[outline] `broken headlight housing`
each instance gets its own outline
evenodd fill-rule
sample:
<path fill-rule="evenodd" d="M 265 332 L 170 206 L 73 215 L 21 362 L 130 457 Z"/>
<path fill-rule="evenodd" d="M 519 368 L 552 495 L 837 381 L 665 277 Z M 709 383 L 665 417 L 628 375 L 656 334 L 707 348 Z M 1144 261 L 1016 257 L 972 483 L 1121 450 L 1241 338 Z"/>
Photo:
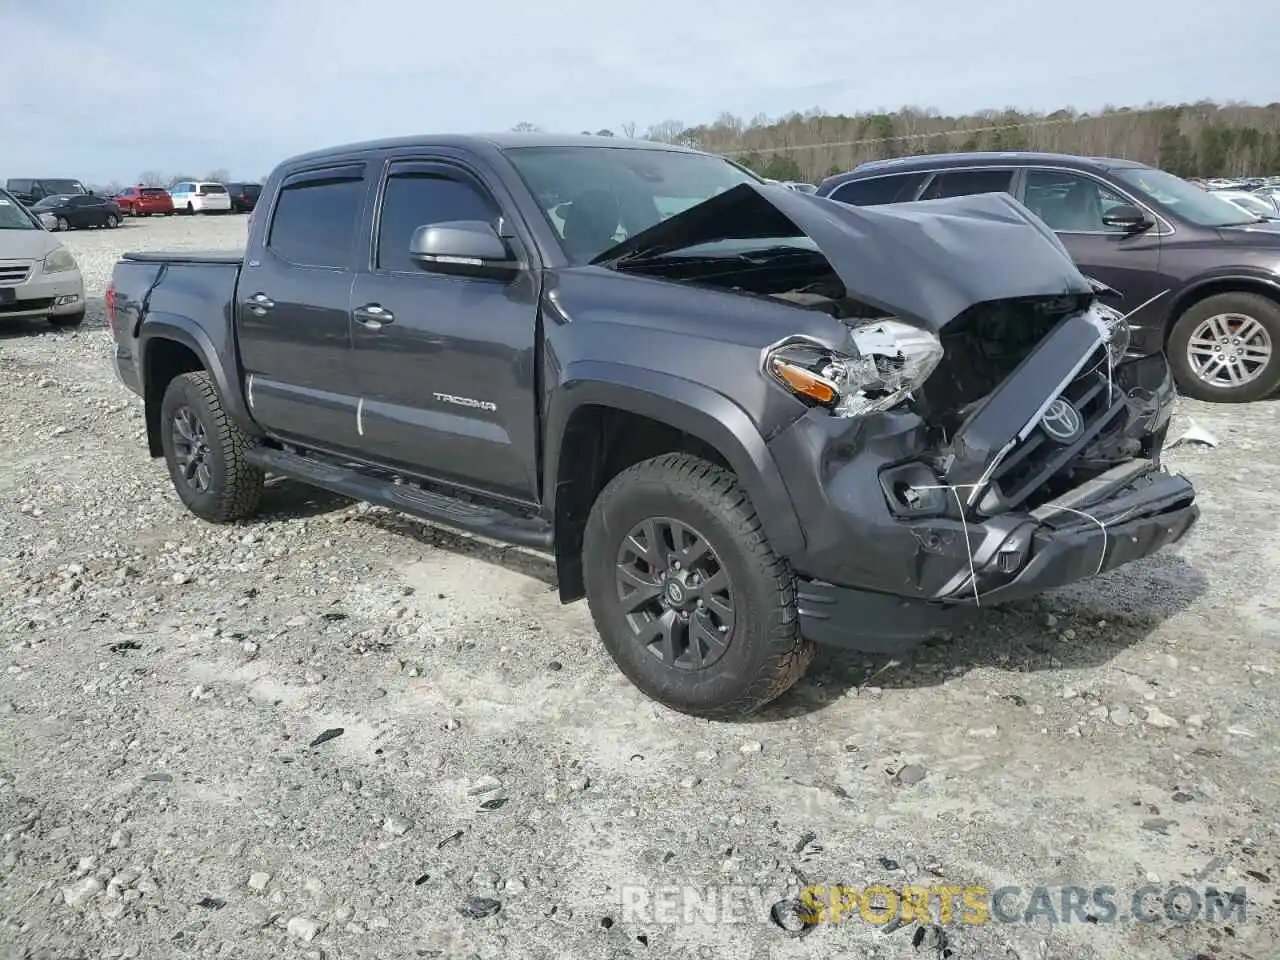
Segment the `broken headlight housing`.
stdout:
<path fill-rule="evenodd" d="M 1109 305 L 1095 300 L 1090 306 L 1087 313 L 1088 318 L 1098 329 L 1107 347 L 1109 361 L 1112 368 L 1123 359 L 1129 350 L 1131 339 L 1131 331 L 1126 315 Z"/>
<path fill-rule="evenodd" d="M 856 417 L 891 409 L 910 397 L 925 382 L 943 357 L 943 346 L 934 334 L 894 319 L 883 319 L 859 324 L 850 330 L 848 352 L 835 351 L 814 341 L 797 339 L 779 344 L 765 356 L 765 370 L 785 388 L 807 402 L 827 408 L 837 417 Z"/>

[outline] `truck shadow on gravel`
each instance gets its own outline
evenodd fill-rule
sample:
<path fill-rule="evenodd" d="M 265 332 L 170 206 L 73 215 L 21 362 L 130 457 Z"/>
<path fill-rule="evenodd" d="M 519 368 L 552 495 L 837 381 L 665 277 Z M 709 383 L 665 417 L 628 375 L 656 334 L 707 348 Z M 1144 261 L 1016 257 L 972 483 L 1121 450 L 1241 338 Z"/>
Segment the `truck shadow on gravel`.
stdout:
<path fill-rule="evenodd" d="M 1171 555 L 1137 563 L 1089 583 L 1031 600 L 1014 602 L 980 612 L 976 620 L 951 636 L 934 637 L 899 658 L 819 648 L 806 677 L 789 692 L 749 719 L 753 722 L 781 721 L 821 710 L 848 696 L 875 696 L 879 690 L 931 688 L 978 668 L 992 668 L 1004 675 L 999 685 L 1009 687 L 1009 698 L 1018 703 L 1020 675 L 1096 668 L 1105 665 L 1126 649 L 1140 643 L 1170 617 L 1189 608 L 1209 587 L 1208 579 L 1180 555 Z"/>

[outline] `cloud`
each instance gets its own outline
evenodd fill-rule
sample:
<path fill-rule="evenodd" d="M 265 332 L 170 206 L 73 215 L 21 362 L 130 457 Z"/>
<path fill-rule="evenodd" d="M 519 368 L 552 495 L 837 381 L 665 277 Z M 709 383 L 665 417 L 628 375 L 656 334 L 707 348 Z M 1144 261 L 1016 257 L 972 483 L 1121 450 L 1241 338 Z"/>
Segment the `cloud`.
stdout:
<path fill-rule="evenodd" d="M 832 0 L 794 0 L 789 4 L 751 0 L 657 0 L 628 4 L 581 0 L 498 0 L 462 5 L 403 0 L 351 3 L 286 0 L 226 0 L 201 8 L 138 0 L 126 5 L 44 0 L 40 3 L 0 3 L 0 37 L 23 37 L 0 56 L 0 177 L 40 174 L 127 181 L 146 168 L 199 174 L 223 166 L 239 176 L 260 176 L 288 153 L 385 135 L 506 129 L 522 119 L 567 131 L 678 119 L 692 125 L 727 110 L 746 117 L 818 106 L 845 113 L 911 104 L 953 112 L 1010 106 L 1045 109 L 1217 98 L 1266 102 L 1278 97 L 1271 39 L 1280 34 L 1280 9 L 1270 0 L 1240 0 L 1232 7 L 1231 32 L 1209 6 L 1184 0 L 1115 4 L 1081 0 L 1071 5 L 995 0 L 976 5 L 937 0 L 891 5 Z"/>

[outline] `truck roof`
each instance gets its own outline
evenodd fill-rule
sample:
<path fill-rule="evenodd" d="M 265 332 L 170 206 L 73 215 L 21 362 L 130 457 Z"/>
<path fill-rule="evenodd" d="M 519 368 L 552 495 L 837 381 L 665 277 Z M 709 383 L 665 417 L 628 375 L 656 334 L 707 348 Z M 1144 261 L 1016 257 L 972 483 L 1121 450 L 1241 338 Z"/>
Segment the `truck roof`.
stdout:
<path fill-rule="evenodd" d="M 501 150 L 519 147 L 604 147 L 627 149 L 655 149 L 679 152 L 697 152 L 685 147 L 661 142 L 593 135 L 574 135 L 534 132 L 509 132 L 487 134 L 449 135 L 415 135 L 350 143 L 299 154 L 287 159 L 284 163 L 293 163 L 361 152 L 408 147 L 445 147 Z"/>

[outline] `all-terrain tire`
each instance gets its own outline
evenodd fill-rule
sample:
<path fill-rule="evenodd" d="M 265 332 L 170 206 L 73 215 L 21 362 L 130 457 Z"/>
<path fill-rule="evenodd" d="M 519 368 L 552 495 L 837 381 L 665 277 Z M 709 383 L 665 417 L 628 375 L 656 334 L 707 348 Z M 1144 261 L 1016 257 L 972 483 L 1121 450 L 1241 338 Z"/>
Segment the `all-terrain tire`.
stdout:
<path fill-rule="evenodd" d="M 731 472 L 694 456 L 674 453 L 643 461 L 619 473 L 605 486 L 593 506 L 585 528 L 583 554 L 587 599 L 597 630 L 618 667 L 643 693 L 674 710 L 702 717 L 727 718 L 751 714 L 786 691 L 802 677 L 813 657 L 813 645 L 800 637 L 794 576 L 787 561 L 772 550 L 749 498 Z M 732 583 L 733 625 L 725 650 L 713 664 L 699 669 L 677 669 L 653 653 L 638 637 L 622 604 L 617 574 L 620 552 L 636 526 L 654 518 L 668 518 L 698 531 Z"/>
<path fill-rule="evenodd" d="M 247 435 L 231 420 L 224 409 L 211 376 L 205 370 L 179 375 L 169 383 L 161 403 L 160 420 L 162 448 L 174 487 L 182 501 L 193 514 L 209 522 L 224 523 L 248 518 L 256 511 L 262 495 L 265 477 L 262 470 L 248 463 L 246 454 L 251 442 Z M 209 480 L 208 489 L 202 490 L 185 477 L 177 458 L 177 436 L 176 417 L 188 410 L 203 431 Z"/>
<path fill-rule="evenodd" d="M 1184 395 L 1208 402 L 1231 403 L 1249 402 L 1269 396 L 1280 389 L 1280 305 L 1263 295 L 1247 292 L 1228 292 L 1207 297 L 1185 310 L 1171 329 L 1167 347 L 1167 354 L 1179 391 Z M 1271 350 L 1270 361 L 1257 377 L 1240 386 L 1221 385 L 1206 381 L 1193 368 L 1187 351 L 1190 339 L 1200 326 L 1213 317 L 1226 315 L 1255 319 L 1265 332 Z"/>

